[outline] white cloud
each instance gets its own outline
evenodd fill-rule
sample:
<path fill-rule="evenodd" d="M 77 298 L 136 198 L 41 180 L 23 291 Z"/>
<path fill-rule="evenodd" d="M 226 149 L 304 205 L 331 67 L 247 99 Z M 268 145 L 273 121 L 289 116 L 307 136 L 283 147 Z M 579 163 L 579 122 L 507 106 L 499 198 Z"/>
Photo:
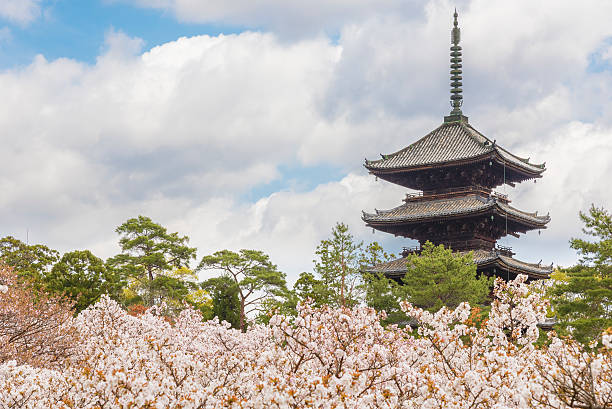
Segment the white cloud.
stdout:
<path fill-rule="evenodd" d="M 349 225 L 352 231 L 358 238 L 388 243 L 392 237 L 378 233 L 374 235 L 366 228 L 361 220 L 361 209 L 370 209 L 374 207 L 395 206 L 398 199 L 403 196 L 403 189 L 387 184 L 365 175 L 349 174 L 341 180 L 320 185 L 311 191 L 303 192 L 286 191 L 275 193 L 252 204 L 246 204 L 228 200 L 214 199 L 192 209 L 171 226 L 178 230 L 191 233 L 192 243 L 197 244 L 201 256 L 225 248 L 236 250 L 242 248 L 251 248 L 260 249 L 271 255 L 273 260 L 292 280 L 296 279 L 300 272 L 310 269 L 316 245 L 329 235 L 336 222 L 343 222 Z"/>
<path fill-rule="evenodd" d="M 324 85 L 337 54 L 336 48 L 323 43 L 309 43 L 288 47 L 279 45 L 271 35 L 248 33 L 242 35 L 213 38 L 205 36 L 180 40 L 151 50 L 141 56 L 131 54 L 139 43 L 120 34 L 110 34 L 108 48 L 94 67 L 63 59 L 50 62 L 40 56 L 26 69 L 0 74 L 0 85 L 4 92 L 0 125 L 12 132 L 1 135 L 5 147 L 1 154 L 6 163 L 18 163 L 5 182 L 11 185 L 18 179 L 31 176 L 33 185 L 15 187 L 7 201 L 22 203 L 26 191 L 56 190 L 69 194 L 84 187 L 78 181 L 113 198 L 141 200 L 158 193 L 169 196 L 191 194 L 196 198 L 234 192 L 275 178 L 277 164 L 294 160 L 292 146 L 305 136 L 316 121 L 312 106 L 312 92 Z M 39 178 L 39 171 L 47 165 L 53 169 Z"/>
<path fill-rule="evenodd" d="M 21 24 L 26 24 L 30 23 L 39 17 L 41 13 L 41 5 L 42 0 L 0 0 L 0 18 L 1 18 Z"/>
<path fill-rule="evenodd" d="M 39 55 L 29 66 L 0 73 L 0 164 L 0 235 L 12 234 L 24 238 L 27 228 L 31 239 L 60 249 L 89 248 L 106 257 L 117 251 L 114 227 L 136 214 L 145 214 L 174 230 L 190 236 L 202 255 L 220 248 L 258 247 L 271 253 L 272 260 L 292 275 L 309 268 L 315 245 L 326 236 L 336 221 L 347 221 L 361 239 L 375 239 L 399 248 L 402 241 L 377 232 L 373 237 L 360 220 L 361 211 L 400 205 L 403 190 L 366 175 L 362 159 L 402 148 L 439 125 L 447 110 L 449 2 L 431 1 L 421 17 L 347 15 L 337 45 L 322 37 L 292 42 L 281 40 L 277 34 L 252 32 L 226 36 L 184 38 L 141 52 L 142 41 L 112 30 L 108 32 L 106 47 L 93 66 L 66 59 L 50 61 Z M 461 16 L 465 64 L 465 112 L 474 126 L 518 155 L 549 163 L 543 180 L 508 190 L 518 208 L 552 213 L 550 229 L 508 242 L 518 249 L 518 258 L 568 264 L 574 259 L 566 240 L 579 233 L 578 210 L 586 210 L 591 203 L 610 206 L 612 193 L 601 176 L 610 173 L 612 127 L 609 103 L 612 81 L 607 71 L 590 72 L 589 56 L 606 44 L 612 32 L 601 12 L 608 3 L 592 3 L 600 8 L 561 6 L 550 17 L 545 7 L 531 6 L 528 17 L 519 18 L 526 4 L 505 3 L 501 10 L 483 1 L 472 1 Z M 325 181 L 308 191 L 283 189 L 252 203 L 242 199 L 256 186 L 284 179 L 283 167 L 338 167 L 347 176 L 338 181 Z"/>
<path fill-rule="evenodd" d="M 290 37 L 317 34 L 336 31 L 346 23 L 363 19 L 382 12 L 408 15 L 420 11 L 420 6 L 417 1 L 409 0 L 311 0 L 306 2 L 291 0 L 234 0 L 230 1 L 218 0 L 205 1 L 193 0 L 107 0 L 111 1 L 121 1 L 144 7 L 166 10 L 174 14 L 179 20 L 189 22 L 225 24 L 270 29 Z"/>
<path fill-rule="evenodd" d="M 144 39 L 130 37 L 123 32 L 110 28 L 105 35 L 105 49 L 101 58 L 106 59 L 115 59 L 120 60 L 136 56 L 141 52 L 144 45 Z"/>

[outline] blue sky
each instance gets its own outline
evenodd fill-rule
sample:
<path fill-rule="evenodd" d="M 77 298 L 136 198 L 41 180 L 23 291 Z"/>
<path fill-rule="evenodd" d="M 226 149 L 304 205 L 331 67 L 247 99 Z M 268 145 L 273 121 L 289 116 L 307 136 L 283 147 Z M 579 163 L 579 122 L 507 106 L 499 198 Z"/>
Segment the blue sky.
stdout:
<path fill-rule="evenodd" d="M 0 236 L 12 235 L 51 246 L 63 251 L 86 248 L 105 258 L 118 252 L 115 226 L 141 213 L 191 238 L 201 256 L 223 248 L 257 248 L 266 251 L 291 279 L 310 269 L 314 250 L 338 220 L 347 223 L 358 239 L 380 241 L 393 253 L 412 242 L 372 231 L 360 220 L 361 210 L 388 209 L 400 204 L 406 190 L 372 178 L 362 166 L 365 157 L 372 159 L 407 146 L 439 125 L 448 111 L 448 44 L 454 6 L 458 7 L 464 54 L 464 110 L 473 126 L 519 156 L 548 164 L 543 180 L 504 189 L 519 209 L 552 214 L 548 230 L 501 240 L 501 244 L 513 246 L 520 260 L 568 265 L 576 261 L 576 254 L 568 248 L 568 238 L 581 234 L 577 214 L 593 204 L 610 208 L 612 192 L 602 175 L 612 174 L 612 29 L 606 17 L 612 14 L 612 3 L 601 0 L 573 1 L 407 0 L 312 0 L 308 2 L 199 0 L 0 0 L 0 163 L 4 164 L 0 177 Z"/>
<path fill-rule="evenodd" d="M 124 32 L 129 36 L 141 38 L 144 42 L 144 47 L 149 48 L 183 37 L 205 34 L 215 36 L 222 33 L 229 34 L 241 32 L 246 27 L 236 27 L 223 24 L 210 24 L 178 22 L 170 13 L 159 10 L 142 8 L 124 3 L 93 0 L 56 0 L 42 2 L 41 7 L 41 16 L 33 22 L 25 24 L 7 19 L 2 20 L 3 25 L 10 31 L 9 37 L 0 43 L 0 68 L 6 69 L 29 64 L 35 55 L 40 54 L 51 60 L 59 58 L 70 58 L 92 64 L 103 50 L 106 33 L 111 29 Z"/>

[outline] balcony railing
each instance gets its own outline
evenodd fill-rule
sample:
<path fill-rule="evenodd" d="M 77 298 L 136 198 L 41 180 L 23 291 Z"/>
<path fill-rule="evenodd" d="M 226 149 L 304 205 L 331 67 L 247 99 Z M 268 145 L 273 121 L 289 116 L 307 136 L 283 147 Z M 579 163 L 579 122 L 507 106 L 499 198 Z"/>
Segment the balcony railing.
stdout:
<path fill-rule="evenodd" d="M 509 203 L 510 201 L 507 194 L 503 194 L 498 192 L 494 192 L 490 195 L 493 197 L 505 203 Z"/>
<path fill-rule="evenodd" d="M 489 242 L 478 239 L 473 239 L 469 240 L 465 240 L 439 243 L 444 245 L 446 248 L 450 248 L 454 250 L 461 251 L 477 250 L 480 249 L 488 251 L 493 251 L 499 254 L 510 257 L 514 256 L 515 253 L 513 252 L 511 247 L 499 245 L 494 246 Z M 423 249 L 419 246 L 414 246 L 410 247 L 403 247 L 401 254 L 405 257 L 410 254 L 419 254 Z"/>
<path fill-rule="evenodd" d="M 406 257 L 411 254 L 419 254 L 421 251 L 421 247 L 419 246 L 414 246 L 412 247 L 403 247 L 402 251 L 401 253 L 402 257 Z"/>
<path fill-rule="evenodd" d="M 480 193 L 482 196 L 491 197 L 501 201 L 505 203 L 509 203 L 508 195 L 497 192 L 493 192 L 491 189 L 477 185 L 472 186 L 468 186 L 435 190 L 427 190 L 407 193 L 404 202 L 426 200 L 434 198 L 444 198 L 457 196 L 468 193 Z"/>
<path fill-rule="evenodd" d="M 512 257 L 515 253 L 513 252 L 511 247 L 497 245 L 494 250 L 498 253 L 507 256 Z"/>

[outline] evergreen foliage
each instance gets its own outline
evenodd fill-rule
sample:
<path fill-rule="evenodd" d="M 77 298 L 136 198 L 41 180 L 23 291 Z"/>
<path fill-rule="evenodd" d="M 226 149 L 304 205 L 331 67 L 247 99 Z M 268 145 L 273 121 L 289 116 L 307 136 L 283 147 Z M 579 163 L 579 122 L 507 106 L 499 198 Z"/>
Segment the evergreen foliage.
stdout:
<path fill-rule="evenodd" d="M 477 277 L 476 266 L 470 254 L 460 255 L 454 253 L 449 249 L 426 242 L 420 254 L 409 255 L 407 259 L 407 274 L 399 281 L 389 279 L 381 274 L 366 274 L 364 283 L 366 304 L 380 311 L 386 311 L 387 317 L 382 323 L 389 324 L 406 324 L 410 319 L 401 309 L 400 302 L 406 300 L 419 307 L 433 312 L 439 310 L 443 306 L 450 308 L 455 308 L 462 302 L 466 301 L 473 305 L 485 304 L 493 284 L 493 279 L 483 276 Z"/>
<path fill-rule="evenodd" d="M 264 300 L 281 296 L 286 293 L 286 285 L 285 274 L 277 270 L 276 266 L 269 260 L 269 256 L 260 251 L 242 249 L 238 253 L 227 250 L 218 251 L 211 255 L 203 257 L 196 271 L 204 269 L 221 271 L 224 275 L 232 280 L 236 286 L 239 300 L 240 322 L 239 326 L 242 331 L 246 330 L 246 319 L 249 313 L 256 311 L 261 311 L 261 307 Z"/>
<path fill-rule="evenodd" d="M 364 278 L 365 300 L 366 305 L 380 311 L 385 311 L 387 317 L 383 320 L 383 324 L 405 324 L 410 318 L 401 310 L 400 303 L 405 297 L 405 291 L 402 285 L 395 281 L 387 278 L 381 274 L 366 274 Z"/>
<path fill-rule="evenodd" d="M 125 283 L 117 272 L 111 268 L 107 268 L 103 260 L 97 257 L 88 250 L 67 252 L 62 257 L 44 277 L 44 287 L 49 291 L 56 294 L 64 295 L 75 302 L 74 309 L 79 312 L 98 301 L 101 295 L 106 294 L 117 300 Z"/>
<path fill-rule="evenodd" d="M 389 258 L 389 255 L 383 255 L 382 249 L 378 243 L 372 243 L 364 248 L 363 242 L 356 242 L 347 225 L 343 223 L 337 223 L 332 230 L 330 238 L 322 240 L 316 249 L 316 254 L 314 273 L 302 273 L 296 283 L 295 288 L 297 294 L 301 299 L 310 298 L 315 305 L 346 306 L 355 306 L 363 299 L 363 276 L 362 271 L 366 266 L 378 263 L 383 258 Z"/>
<path fill-rule="evenodd" d="M 41 281 L 43 277 L 59 259 L 59 252 L 41 244 L 29 245 L 11 236 L 0 239 L 0 259 L 7 265 L 13 268 L 16 273 L 23 277 L 27 277 L 35 283 Z"/>
<path fill-rule="evenodd" d="M 581 257 L 579 264 L 563 271 L 567 276 L 567 282 L 561 282 L 553 290 L 553 304 L 559 321 L 555 328 L 562 333 L 571 332 L 576 339 L 584 343 L 597 339 L 603 330 L 612 327 L 612 215 L 603 208 L 598 208 L 592 205 L 587 214 L 580 211 L 579 216 L 584 224 L 583 233 L 596 239 L 592 241 L 574 238 L 570 242 L 571 248 L 577 250 Z"/>
<path fill-rule="evenodd" d="M 383 276 L 379 277 L 364 273 L 365 268 L 391 260 L 395 256 L 385 252 L 378 242 L 373 242 L 366 245 L 362 242 L 356 242 L 345 223 L 337 223 L 332 230 L 330 238 L 322 240 L 317 246 L 314 273 L 306 272 L 301 273 L 293 288 L 294 304 L 299 301 L 309 300 L 316 308 L 327 304 L 334 307 L 356 305 L 365 301 L 367 305 L 385 311 L 392 316 L 397 309 L 399 317 L 406 317 L 399 309 L 399 299 L 395 293 L 391 297 L 393 301 L 388 300 L 391 282 Z M 397 316 L 388 320 L 398 321 Z"/>
<path fill-rule="evenodd" d="M 484 303 L 493 285 L 493 279 L 482 275 L 478 276 L 476 270 L 476 266 L 470 253 L 463 255 L 453 253 L 451 249 L 445 249 L 443 245 L 436 246 L 430 242 L 426 242 L 420 254 L 412 254 L 407 257 L 407 272 L 403 279 L 402 290 L 406 296 L 407 300 L 417 307 L 433 312 L 438 310 L 443 306 L 454 309 L 462 302 L 469 302 L 472 306 Z"/>
<path fill-rule="evenodd" d="M 139 216 L 135 218 L 131 218 L 117 228 L 116 232 L 121 235 L 119 242 L 122 253 L 108 260 L 109 267 L 119 270 L 123 276 L 136 283 L 139 290 L 138 294 L 146 306 L 154 305 L 159 288 L 163 283 L 154 281 L 157 277 L 166 275 L 175 268 L 189 267 L 189 261 L 196 258 L 196 248 L 187 247 L 189 239 L 186 235 L 182 237 L 175 233 L 168 233 L 166 228 L 154 222 L 149 217 Z M 175 288 L 171 291 L 178 291 L 175 280 L 162 279 L 164 283 L 169 284 Z"/>
<path fill-rule="evenodd" d="M 359 271 L 360 263 L 360 251 L 363 244 L 355 242 L 354 237 L 350 234 L 348 226 L 342 223 L 337 223 L 333 230 L 330 238 L 322 241 L 317 247 L 315 253 L 318 258 L 315 262 L 315 272 L 321 277 L 320 281 L 327 289 L 328 301 L 325 303 L 334 306 L 349 306 L 356 305 L 359 301 L 358 297 L 360 273 Z"/>
<path fill-rule="evenodd" d="M 231 324 L 232 327 L 237 329 L 240 328 L 240 302 L 238 296 L 238 287 L 232 278 L 226 275 L 212 278 L 201 283 L 201 287 L 209 294 L 212 299 L 212 317 L 217 317 L 221 321 L 225 321 Z"/>

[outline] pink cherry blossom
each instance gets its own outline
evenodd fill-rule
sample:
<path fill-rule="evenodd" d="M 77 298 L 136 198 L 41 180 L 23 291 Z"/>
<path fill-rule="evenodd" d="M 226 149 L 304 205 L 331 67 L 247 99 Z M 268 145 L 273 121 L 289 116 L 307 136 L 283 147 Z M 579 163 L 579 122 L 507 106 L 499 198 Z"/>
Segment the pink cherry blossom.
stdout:
<path fill-rule="evenodd" d="M 508 284 L 498 280 L 488 320 L 477 324 L 473 319 L 473 309 L 465 302 L 454 310 L 443 309 L 433 314 L 403 302 L 403 310 L 419 323 L 417 331 L 396 326 L 382 327 L 379 321 L 384 314 L 365 307 L 346 308 L 314 307 L 310 304 L 299 305 L 297 317 L 273 316 L 268 325 L 256 325 L 243 333 L 215 320 L 204 322 L 196 311 L 186 309 L 170 324 L 153 309 L 138 317 L 131 316 L 109 298 L 104 298 L 70 322 L 79 339 L 61 367 L 38 368 L 8 360 L 0 362 L 0 408 L 349 408 L 609 408 L 612 404 L 612 367 L 610 334 L 602 334 L 603 348 L 588 351 L 571 339 L 559 338 L 550 333 L 550 346 L 535 346 L 538 335 L 537 323 L 545 317 L 546 303 L 520 277 Z"/>

